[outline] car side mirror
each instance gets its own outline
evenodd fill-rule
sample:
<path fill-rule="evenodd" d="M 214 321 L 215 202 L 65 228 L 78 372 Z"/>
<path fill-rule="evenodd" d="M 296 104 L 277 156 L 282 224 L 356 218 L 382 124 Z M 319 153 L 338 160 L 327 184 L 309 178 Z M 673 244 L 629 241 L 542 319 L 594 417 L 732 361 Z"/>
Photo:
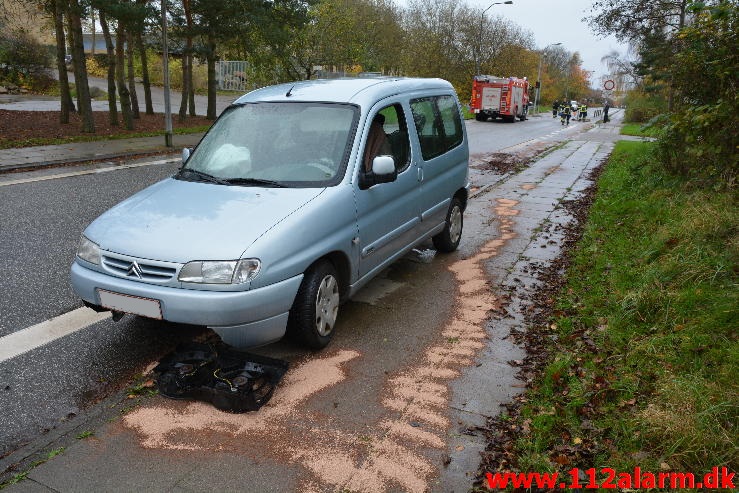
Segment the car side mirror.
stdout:
<path fill-rule="evenodd" d="M 388 155 L 382 155 L 374 158 L 372 162 L 372 170 L 368 172 L 364 171 L 360 173 L 360 181 L 359 183 L 360 189 L 367 189 L 377 184 L 394 182 L 397 178 L 397 174 L 393 157 Z"/>
<path fill-rule="evenodd" d="M 192 150 L 189 148 L 186 147 L 182 149 L 182 163 L 185 164 L 189 158 L 191 154 Z"/>
<path fill-rule="evenodd" d="M 386 155 L 382 155 L 374 158 L 372 165 L 372 171 L 376 176 L 380 176 L 392 174 L 395 174 L 395 165 L 393 157 Z"/>

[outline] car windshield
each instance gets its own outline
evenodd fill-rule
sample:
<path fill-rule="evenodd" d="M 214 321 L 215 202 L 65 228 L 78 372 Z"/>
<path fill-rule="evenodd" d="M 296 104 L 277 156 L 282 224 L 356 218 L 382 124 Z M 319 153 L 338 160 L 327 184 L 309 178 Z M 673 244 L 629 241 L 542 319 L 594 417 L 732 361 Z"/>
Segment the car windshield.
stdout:
<path fill-rule="evenodd" d="M 358 109 L 352 105 L 329 103 L 266 103 L 247 103 L 231 107 L 220 117 L 187 161 L 177 178 L 243 186 L 327 186 L 337 182 L 342 175 Z"/>

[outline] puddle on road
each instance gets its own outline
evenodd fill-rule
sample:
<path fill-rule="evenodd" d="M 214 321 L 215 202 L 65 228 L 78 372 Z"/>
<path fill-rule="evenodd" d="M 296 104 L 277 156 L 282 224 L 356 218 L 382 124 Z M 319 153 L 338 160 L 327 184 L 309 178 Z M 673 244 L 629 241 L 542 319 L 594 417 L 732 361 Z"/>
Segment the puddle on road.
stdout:
<path fill-rule="evenodd" d="M 368 435 L 345 431 L 337 424 L 302 405 L 310 396 L 348 379 L 346 365 L 362 356 L 358 351 L 338 350 L 321 357 L 312 356 L 288 371 L 273 397 L 260 411 L 249 414 L 226 414 L 202 403 L 162 402 L 152 403 L 125 416 L 124 424 L 138 433 L 142 447 L 155 449 L 237 453 L 261 459 L 270 457 L 277 461 L 302 466 L 312 474 L 298 485 L 300 491 L 348 490 L 362 492 L 376 492 L 398 487 L 410 492 L 427 491 L 439 465 L 428 458 L 429 451 L 441 452 L 446 446 L 446 432 L 450 425 L 447 415 L 450 398 L 449 383 L 460 375 L 463 368 L 474 364 L 487 336 L 485 325 L 490 311 L 499 308 L 498 298 L 492 293 L 485 269 L 485 262 L 496 256 L 506 241 L 515 237 L 513 217 L 518 214 L 515 200 L 497 199 L 493 208 L 499 219 L 500 236 L 484 244 L 473 256 L 453 262 L 447 267 L 455 276 L 458 286 L 454 315 L 441 332 L 438 342 L 426 348 L 417 362 L 388 376 L 380 398 L 386 414 Z"/>

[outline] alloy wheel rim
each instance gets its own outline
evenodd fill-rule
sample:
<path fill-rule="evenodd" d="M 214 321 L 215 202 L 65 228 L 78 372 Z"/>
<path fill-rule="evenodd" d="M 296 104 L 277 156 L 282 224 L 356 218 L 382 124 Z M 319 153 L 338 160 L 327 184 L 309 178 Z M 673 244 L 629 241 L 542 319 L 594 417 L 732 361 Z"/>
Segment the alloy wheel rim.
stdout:
<path fill-rule="evenodd" d="M 326 275 L 321 281 L 316 298 L 316 308 L 315 312 L 316 316 L 315 322 L 317 331 L 320 336 L 326 336 L 331 333 L 335 324 L 338 312 L 339 302 L 339 298 L 338 284 L 333 275 Z"/>
<path fill-rule="evenodd" d="M 451 241 L 455 243 L 458 241 L 461 234 L 462 226 L 462 214 L 460 208 L 457 206 L 455 206 L 452 211 L 450 215 L 449 233 Z"/>

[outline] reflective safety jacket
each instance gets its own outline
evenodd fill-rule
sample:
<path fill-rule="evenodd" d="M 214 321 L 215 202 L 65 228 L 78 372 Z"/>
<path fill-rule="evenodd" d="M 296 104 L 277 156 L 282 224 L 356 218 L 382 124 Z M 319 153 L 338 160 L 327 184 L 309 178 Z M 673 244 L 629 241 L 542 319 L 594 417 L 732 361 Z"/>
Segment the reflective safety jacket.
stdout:
<path fill-rule="evenodd" d="M 579 110 L 582 114 L 583 113 L 587 112 L 587 105 L 585 104 L 581 104 L 579 108 Z"/>

